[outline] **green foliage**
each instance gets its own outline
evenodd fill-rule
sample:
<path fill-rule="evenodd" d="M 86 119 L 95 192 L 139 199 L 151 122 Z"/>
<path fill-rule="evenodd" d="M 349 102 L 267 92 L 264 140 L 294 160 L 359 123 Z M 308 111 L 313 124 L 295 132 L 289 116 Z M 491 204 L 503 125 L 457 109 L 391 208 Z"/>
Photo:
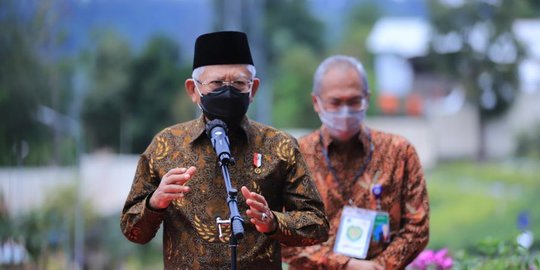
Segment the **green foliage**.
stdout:
<path fill-rule="evenodd" d="M 35 119 L 39 103 L 43 95 L 44 90 L 41 86 L 43 82 L 43 68 L 39 58 L 35 51 L 35 36 L 36 31 L 34 18 L 27 20 L 22 19 L 17 14 L 20 10 L 14 1 L 0 1 L 0 9 L 2 13 L 0 20 L 0 56 L 2 60 L 0 67 L 0 114 L 3 118 L 0 122 L 0 148 L 2 152 L 0 156 L 0 165 L 15 165 L 22 162 L 22 158 L 20 154 L 23 142 L 32 146 L 43 139 L 36 135 L 43 131 L 43 127 Z"/>
<path fill-rule="evenodd" d="M 313 113 L 310 96 L 312 76 L 317 64 L 316 60 L 325 50 L 324 36 L 320 34 L 324 31 L 323 25 L 317 18 L 310 13 L 305 1 L 296 1 L 278 0 L 278 1 L 264 1 L 264 19 L 262 29 L 264 33 L 264 41 L 260 42 L 261 55 L 264 59 L 266 69 L 264 74 L 260 74 L 263 78 L 262 84 L 267 84 L 264 90 L 272 93 L 265 96 L 272 97 L 272 124 L 278 128 L 291 127 L 315 127 L 318 123 L 316 115 Z M 259 94 L 257 103 L 268 101 L 259 99 L 264 96 Z M 271 112 L 260 112 L 266 114 Z"/>
<path fill-rule="evenodd" d="M 77 210 L 77 194 L 75 186 L 70 185 L 59 187 L 54 190 L 54 195 L 49 197 L 42 206 L 20 216 L 10 216 L 9 213 L 4 213 L 0 223 L 0 240 L 12 238 L 17 240 L 21 239 L 29 253 L 34 264 L 41 264 L 47 261 L 48 256 L 57 251 L 71 250 L 73 241 L 74 227 L 75 221 L 74 217 Z M 85 224 L 96 218 L 88 203 L 82 202 L 80 210 L 84 212 Z"/>
<path fill-rule="evenodd" d="M 267 56 L 270 61 L 284 57 L 283 53 L 286 53 L 290 46 L 299 45 L 307 49 L 312 50 L 317 54 L 323 53 L 325 49 L 324 39 L 321 34 L 324 32 L 324 25 L 314 16 L 308 10 L 305 0 L 298 1 L 278 0 L 272 1 L 265 1 L 265 27 L 264 31 L 271 44 L 267 49 Z"/>
<path fill-rule="evenodd" d="M 365 45 L 368 37 L 372 30 L 372 28 L 381 15 L 377 6 L 372 3 L 365 3 L 357 6 L 351 10 L 347 20 L 347 26 L 344 31 L 342 40 L 337 44 L 335 48 L 331 50 L 331 54 L 343 54 L 355 57 L 361 61 L 367 74 L 371 92 L 370 103 L 368 114 L 375 114 L 379 111 L 376 104 L 377 98 L 377 89 L 373 87 L 375 85 L 374 62 L 374 57 L 367 49 Z"/>
<path fill-rule="evenodd" d="M 75 215 L 77 210 L 77 187 L 73 185 L 66 185 L 53 190 L 45 191 L 48 198 L 43 205 L 20 216 L 10 216 L 5 209 L 0 209 L 0 243 L 7 239 L 12 239 L 22 242 L 30 254 L 30 260 L 29 265 L 35 269 L 71 269 L 64 264 L 72 259 L 75 228 Z M 86 264 L 91 269 L 117 269 L 125 267 L 129 269 L 156 269 L 162 267 L 162 253 L 161 231 L 152 242 L 146 245 L 140 245 L 129 242 L 122 234 L 119 225 L 119 214 L 103 217 L 98 217 L 88 202 L 82 201 L 81 208 L 85 232 L 84 237 Z"/>
<path fill-rule="evenodd" d="M 518 65 L 525 57 L 524 49 L 516 39 L 513 29 L 513 24 L 523 10 L 524 1 L 517 5 L 511 0 L 504 0 L 493 2 L 478 0 L 464 2 L 457 6 L 448 6 L 439 1 L 428 1 L 430 7 L 433 32 L 431 43 L 431 52 L 427 60 L 442 79 L 448 79 L 464 89 L 468 100 L 477 109 L 479 116 L 479 139 L 480 143 L 477 150 L 477 157 L 480 161 L 485 159 L 485 127 L 488 120 L 500 116 L 505 113 L 515 99 L 519 89 Z"/>
<path fill-rule="evenodd" d="M 178 45 L 170 39 L 165 37 L 156 37 L 149 41 L 146 47 L 139 56 L 133 57 L 130 52 L 129 44 L 115 33 L 110 31 L 98 34 L 98 45 L 96 51 L 87 55 L 87 59 L 92 59 L 91 77 L 92 87 L 86 99 L 83 114 L 83 118 L 90 149 L 96 149 L 106 147 L 125 153 L 139 153 L 143 151 L 157 132 L 166 127 L 193 117 L 193 106 L 190 100 L 183 91 L 183 80 L 190 77 L 190 68 L 180 68 L 180 58 Z"/>
<path fill-rule="evenodd" d="M 11 166 L 18 165 L 69 164 L 73 163 L 73 149 L 68 126 L 66 122 L 47 122 L 41 109 L 45 106 L 59 115 L 65 115 L 68 110 L 70 98 L 68 87 L 71 64 L 69 60 L 59 61 L 50 55 L 55 55 L 55 46 L 62 42 L 57 27 L 57 18 L 62 15 L 54 7 L 57 1 L 53 0 L 38 1 L 31 5 L 12 0 L 0 1 L 0 29 L 0 58 L 3 62 L 0 66 L 0 114 L 3 118 L 0 122 L 0 166 Z"/>
<path fill-rule="evenodd" d="M 130 82 L 124 97 L 127 107 L 128 131 L 131 136 L 129 150 L 138 153 L 143 151 L 157 132 L 175 123 L 185 121 L 193 118 L 193 105 L 183 89 L 183 81 L 191 76 L 191 68 L 180 68 L 180 58 L 178 45 L 170 39 L 165 37 L 156 37 L 150 41 L 142 54 L 133 61 L 130 70 Z"/>
<path fill-rule="evenodd" d="M 89 265 L 94 266 L 94 269 L 116 269 L 123 268 L 135 270 L 138 269 L 157 269 L 163 267 L 162 240 L 162 233 L 161 229 L 150 243 L 143 245 L 132 243 L 127 240 L 121 232 L 119 227 L 120 213 L 113 215 L 99 218 L 91 221 L 87 226 L 85 241 L 86 250 L 89 257 Z M 101 258 L 99 263 L 91 261 L 91 257 L 98 254 Z"/>
<path fill-rule="evenodd" d="M 459 82 L 465 89 L 469 100 L 478 107 L 482 121 L 500 115 L 508 109 L 519 89 L 517 71 L 517 65 L 523 57 L 524 53 L 513 32 L 512 25 L 518 14 L 513 0 L 504 0 L 496 4 L 489 3 L 485 1 L 477 0 L 473 1 L 466 1 L 463 5 L 456 7 L 449 7 L 437 1 L 429 1 L 431 8 L 432 15 L 431 19 L 434 29 L 430 59 L 438 72 L 443 76 Z M 463 46 L 458 50 L 445 49 L 450 44 Z"/>
<path fill-rule="evenodd" d="M 504 241 L 493 238 L 485 238 L 476 245 L 468 250 L 461 250 L 455 253 L 454 258 L 454 265 L 452 269 L 461 270 L 521 270 L 538 269 L 540 266 L 540 254 L 536 252 L 530 252 L 508 241 Z"/>
<path fill-rule="evenodd" d="M 90 72 L 89 70 L 90 84 L 83 108 L 82 115 L 86 132 L 89 148 L 93 149 L 107 146 L 118 150 L 120 142 L 119 135 L 121 130 L 125 103 L 124 97 L 129 81 L 129 66 L 132 60 L 129 44 L 113 31 L 94 32 L 94 34 L 97 44 L 95 51 L 84 56 L 89 59 Z"/>
<path fill-rule="evenodd" d="M 518 136 L 516 152 L 516 155 L 520 157 L 532 158 L 537 160 L 540 159 L 540 123 L 538 123 L 528 131 L 522 133 Z"/>
<path fill-rule="evenodd" d="M 469 247 L 471 243 L 477 243 L 488 237 L 495 237 L 499 239 L 514 239 L 518 233 L 516 222 L 518 213 L 528 209 L 531 214 L 530 218 L 531 230 L 536 235 L 540 235 L 540 227 L 533 224 L 540 224 L 540 213 L 532 210 L 538 203 L 538 194 L 540 190 L 540 186 L 537 180 L 540 170 L 534 163 L 497 163 L 475 164 L 468 162 L 441 164 L 426 174 L 430 204 L 430 241 L 429 246 L 436 249 L 446 247 L 455 250 L 465 247 Z"/>
<path fill-rule="evenodd" d="M 286 51 L 286 54 L 283 59 L 279 64 L 274 82 L 274 96 L 275 100 L 273 114 L 274 124 L 279 127 L 288 128 L 295 127 L 314 128 L 319 126 L 320 122 L 316 114 L 313 110 L 311 98 L 312 82 L 313 74 L 318 63 L 314 54 L 310 51 L 301 46 L 295 46 Z"/>

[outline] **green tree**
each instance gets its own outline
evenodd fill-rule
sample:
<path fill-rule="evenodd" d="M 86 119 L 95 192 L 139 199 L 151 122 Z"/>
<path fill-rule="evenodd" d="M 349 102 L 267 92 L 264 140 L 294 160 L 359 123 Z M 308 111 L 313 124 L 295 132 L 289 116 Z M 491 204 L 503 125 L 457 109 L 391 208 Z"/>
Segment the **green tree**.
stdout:
<path fill-rule="evenodd" d="M 55 254 L 62 254 L 64 259 L 72 258 L 72 255 L 75 225 L 75 216 L 76 210 L 84 211 L 85 223 L 89 223 L 97 218 L 88 201 L 83 202 L 81 209 L 76 209 L 77 201 L 77 193 L 74 185 L 67 185 L 56 188 L 53 195 L 48 197 L 39 208 L 32 209 L 28 212 L 15 216 L 8 216 L 7 221 L 0 222 L 0 240 L 11 238 L 17 240 L 24 244 L 30 256 L 32 269 L 61 269 L 56 265 L 65 263 L 65 261 L 58 261 L 58 258 L 54 259 Z"/>
<path fill-rule="evenodd" d="M 180 66 L 179 46 L 169 38 L 160 36 L 151 39 L 143 50 L 140 55 L 134 57 L 127 42 L 112 31 L 96 32 L 97 49 L 84 56 L 90 67 L 90 73 L 91 89 L 86 98 L 83 113 L 83 119 L 90 150 L 102 148 L 109 148 L 115 152 L 128 153 L 142 153 L 155 134 L 166 127 L 176 123 L 192 119 L 195 111 L 193 105 L 183 90 L 183 81 L 190 76 L 190 69 Z"/>
<path fill-rule="evenodd" d="M 372 3 L 363 3 L 350 10 L 350 12 L 347 16 L 346 25 L 342 39 L 335 47 L 331 49 L 332 54 L 343 54 L 355 57 L 361 61 L 367 74 L 369 82 L 371 86 L 375 85 L 375 77 L 373 64 L 374 57 L 367 49 L 365 45 L 368 37 L 371 32 L 374 25 L 381 15 L 381 13 L 376 5 Z M 371 87 L 371 93 L 370 106 L 368 110 L 368 114 L 377 113 L 377 108 L 376 104 L 377 98 L 377 93 L 375 88 Z"/>
<path fill-rule="evenodd" d="M 473 1 L 466 1 L 460 6 L 447 6 L 438 1 L 429 1 L 431 10 L 431 20 L 434 30 L 434 34 L 431 43 L 433 52 L 430 57 L 433 65 L 442 76 L 455 82 L 465 89 L 468 99 L 477 109 L 480 123 L 479 128 L 480 144 L 477 156 L 480 160 L 485 159 L 485 131 L 488 121 L 499 116 L 507 110 L 513 101 L 519 88 L 517 71 L 517 65 L 524 56 L 523 50 L 516 39 L 512 30 L 512 25 L 517 15 L 517 6 L 513 0 L 503 0 L 495 2 L 475 0 Z"/>
<path fill-rule="evenodd" d="M 60 153 L 59 146 L 65 138 L 58 133 L 60 123 L 54 122 L 47 122 L 42 111 L 43 105 L 53 110 L 60 110 L 65 103 L 64 97 L 67 89 L 62 83 L 65 77 L 63 68 L 58 59 L 48 55 L 55 55 L 57 47 L 62 42 L 60 32 L 58 28 L 58 18 L 63 14 L 53 7 L 60 1 L 51 0 L 39 1 L 31 4 L 10 0 L 1 0 L 0 5 L 0 56 L 2 63 L 0 67 L 0 114 L 3 118 L 0 122 L 0 165 L 14 165 L 33 164 L 60 163 Z"/>
<path fill-rule="evenodd" d="M 225 2 L 215 0 L 214 9 L 217 15 L 214 22 L 214 30 L 228 30 L 232 27 L 248 33 L 258 75 L 262 83 L 250 113 L 255 119 L 281 128 L 298 127 L 312 127 L 315 123 L 316 116 L 312 114 L 297 114 L 301 112 L 311 112 L 311 102 L 309 96 L 312 74 L 306 74 L 315 70 L 316 64 L 313 60 L 325 52 L 326 46 L 323 34 L 324 30 L 323 25 L 316 17 L 311 14 L 305 0 L 296 1 L 280 0 L 253 1 L 243 0 Z"/>
<path fill-rule="evenodd" d="M 312 84 L 312 77 L 319 60 L 326 50 L 326 46 L 324 38 L 324 28 L 322 22 L 310 13 L 305 1 L 265 1 L 265 17 L 264 32 L 268 42 L 264 48 L 266 60 L 272 83 L 270 91 L 274 94 L 273 105 L 274 109 L 272 114 L 275 125 L 281 128 L 315 128 L 319 123 L 313 111 L 310 95 Z"/>
<path fill-rule="evenodd" d="M 275 96 L 274 111 L 274 119 L 273 123 L 278 127 L 297 128 L 295 127 L 314 128 L 320 125 L 320 122 L 313 110 L 310 96 L 312 89 L 312 78 L 318 63 L 314 52 L 300 45 L 295 45 L 284 52 L 284 57 L 277 64 L 278 69 L 276 71 L 278 77 L 274 81 L 274 90 Z"/>
<path fill-rule="evenodd" d="M 0 165 L 14 165 L 18 162 L 16 152 L 20 152 L 22 140 L 33 142 L 38 139 L 34 136 L 41 126 L 35 120 L 40 99 L 40 80 L 42 76 L 42 72 L 39 59 L 35 52 L 33 45 L 32 35 L 27 34 L 32 27 L 17 16 L 18 11 L 11 1 L 0 1 L 0 9 L 4 14 L 0 18 L 0 58 L 3 62 L 0 66 L 0 113 L 2 120 L 0 124 L 0 147 L 2 151 L 0 158 Z"/>
<path fill-rule="evenodd" d="M 146 148 L 155 134 L 166 127 L 176 123 L 192 119 L 194 114 L 194 106 L 184 90 L 184 79 L 191 77 L 191 68 L 180 66 L 180 48 L 172 39 L 165 37 L 154 37 L 148 44 L 141 55 L 134 60 L 130 68 L 130 78 L 127 90 L 124 94 L 124 99 L 126 103 L 127 121 L 127 130 L 131 137 L 126 144 L 131 152 L 140 153 Z"/>
<path fill-rule="evenodd" d="M 112 30 L 93 32 L 94 38 L 97 42 L 96 50 L 92 52 L 85 52 L 83 56 L 84 60 L 89 68 L 89 88 L 86 96 L 82 113 L 82 117 L 89 149 L 93 149 L 109 147 L 117 151 L 120 147 L 120 136 L 126 104 L 124 98 L 129 82 L 129 71 L 130 65 L 133 60 L 130 47 L 126 40 Z"/>

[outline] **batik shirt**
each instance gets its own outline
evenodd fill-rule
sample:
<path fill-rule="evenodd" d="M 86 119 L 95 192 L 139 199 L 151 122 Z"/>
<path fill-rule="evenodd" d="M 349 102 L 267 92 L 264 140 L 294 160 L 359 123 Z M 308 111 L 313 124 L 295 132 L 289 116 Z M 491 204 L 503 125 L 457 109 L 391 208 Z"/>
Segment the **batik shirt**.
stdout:
<path fill-rule="evenodd" d="M 326 128 L 322 128 L 299 139 L 301 151 L 312 173 L 323 200 L 330 224 L 330 236 L 328 241 L 320 245 L 304 248 L 289 248 L 282 252 L 291 269 L 344 269 L 349 260 L 349 257 L 333 253 L 335 238 L 339 226 L 342 209 L 346 205 L 375 210 L 377 201 L 371 190 L 374 184 L 382 184 L 381 208 L 389 213 L 390 219 L 391 240 L 389 244 L 370 243 L 367 259 L 372 260 L 388 269 L 404 269 L 427 245 L 429 234 L 429 206 L 424 176 L 414 147 L 402 137 L 364 128 L 357 138 L 346 145 L 341 145 L 332 140 Z M 363 173 L 355 179 L 355 175 L 368 157 L 371 147 L 373 147 L 372 156 Z M 331 165 L 334 169 L 335 175 L 331 171 L 322 149 L 326 148 Z"/>
<path fill-rule="evenodd" d="M 230 269 L 231 256 L 229 245 L 230 227 L 224 227 L 224 237 L 220 238 L 216 218 L 229 219 L 229 209 L 226 202 L 227 194 L 224 180 L 209 138 L 205 135 L 205 122 L 202 118 L 170 127 L 157 134 L 139 160 L 132 187 L 122 212 L 121 227 L 123 234 L 130 240 L 137 243 L 146 243 L 152 239 L 163 222 L 163 252 L 165 269 Z M 229 168 L 232 187 L 239 189 L 242 185 L 264 196 L 277 221 L 277 230 L 270 234 L 259 233 L 245 214 L 248 207 L 240 191 L 237 198 L 239 210 L 244 221 L 244 238 L 238 241 L 237 262 L 239 269 L 281 269 L 281 245 L 302 246 L 323 242 L 327 239 L 329 226 L 324 211 L 324 207 L 294 138 L 280 131 L 244 118 L 239 128 L 229 132 L 230 150 L 237 163 Z M 184 198 L 175 200 L 164 210 L 154 211 L 148 205 L 149 198 L 158 186 L 162 178 L 171 168 L 196 166 L 197 170 L 190 180 L 185 184 L 191 188 Z"/>

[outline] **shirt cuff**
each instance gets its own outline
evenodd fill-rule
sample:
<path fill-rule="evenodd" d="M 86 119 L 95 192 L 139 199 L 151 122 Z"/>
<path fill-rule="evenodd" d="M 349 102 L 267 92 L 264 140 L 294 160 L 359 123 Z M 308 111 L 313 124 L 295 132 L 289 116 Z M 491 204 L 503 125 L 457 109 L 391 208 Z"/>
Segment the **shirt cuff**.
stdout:
<path fill-rule="evenodd" d="M 277 216 L 275 212 L 273 211 L 271 211 L 274 217 L 274 219 L 276 223 L 276 225 L 273 231 L 272 232 L 264 233 L 265 235 L 270 236 L 274 235 L 278 230 L 279 226 L 279 221 Z"/>
<path fill-rule="evenodd" d="M 154 208 L 150 205 L 150 199 L 154 192 L 151 192 L 145 199 L 145 210 L 150 210 L 152 212 L 158 213 L 162 213 L 166 211 L 167 207 L 165 208 L 160 209 Z"/>

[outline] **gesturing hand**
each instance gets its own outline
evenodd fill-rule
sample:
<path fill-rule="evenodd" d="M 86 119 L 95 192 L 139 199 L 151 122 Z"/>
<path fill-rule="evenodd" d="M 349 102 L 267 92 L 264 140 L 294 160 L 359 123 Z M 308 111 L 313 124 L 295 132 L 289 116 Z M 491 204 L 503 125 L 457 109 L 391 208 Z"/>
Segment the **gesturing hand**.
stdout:
<path fill-rule="evenodd" d="M 276 229 L 277 223 L 275 217 L 272 212 L 269 208 L 265 198 L 261 195 L 254 192 L 250 192 L 247 187 L 243 186 L 241 189 L 242 195 L 246 198 L 246 202 L 249 208 L 246 212 L 247 216 L 250 217 L 250 222 L 253 223 L 258 231 L 264 233 L 268 233 L 272 232 Z"/>
<path fill-rule="evenodd" d="M 183 198 L 185 193 L 189 192 L 190 188 L 184 185 L 193 175 L 197 169 L 192 166 L 188 169 L 184 168 L 174 168 L 168 171 L 163 177 L 158 187 L 154 192 L 151 197 L 149 203 L 151 208 L 158 209 L 162 209 L 167 208 L 171 201 L 176 199 Z"/>

